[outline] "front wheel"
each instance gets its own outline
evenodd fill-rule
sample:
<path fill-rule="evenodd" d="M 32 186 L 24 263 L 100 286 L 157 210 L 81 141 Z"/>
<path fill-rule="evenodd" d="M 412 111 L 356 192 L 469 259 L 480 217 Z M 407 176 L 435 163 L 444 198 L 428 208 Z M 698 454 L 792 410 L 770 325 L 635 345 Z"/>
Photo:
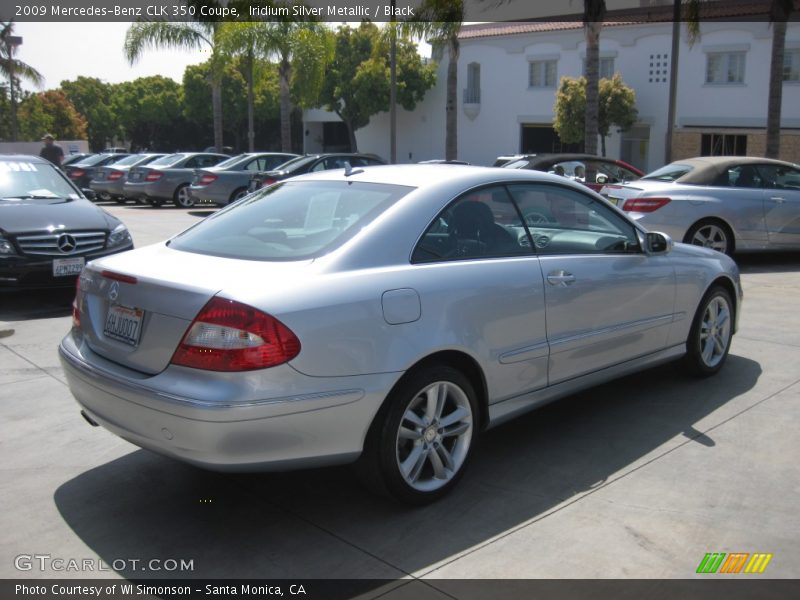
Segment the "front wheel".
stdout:
<path fill-rule="evenodd" d="M 476 432 L 477 414 L 476 395 L 470 382 L 462 373 L 450 367 L 438 366 L 419 371 L 400 384 L 387 400 L 387 409 L 378 415 L 379 421 L 368 439 L 363 460 L 369 462 L 375 469 L 374 477 L 379 480 L 380 488 L 397 500 L 405 503 L 419 505 L 434 501 L 450 491 L 461 477 L 470 454 Z"/>
<path fill-rule="evenodd" d="M 733 302 L 728 291 L 722 287 L 715 286 L 708 291 L 700 304 L 694 319 L 687 341 L 687 354 L 684 360 L 689 371 L 696 375 L 703 376 L 713 375 L 721 369 L 727 358 L 732 341 L 733 331 Z"/>

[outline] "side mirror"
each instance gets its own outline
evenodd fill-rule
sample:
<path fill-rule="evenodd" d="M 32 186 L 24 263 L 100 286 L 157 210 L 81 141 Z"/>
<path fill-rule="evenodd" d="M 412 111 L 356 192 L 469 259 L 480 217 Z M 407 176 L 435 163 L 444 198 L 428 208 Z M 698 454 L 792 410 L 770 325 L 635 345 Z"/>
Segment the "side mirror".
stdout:
<path fill-rule="evenodd" d="M 669 253 L 674 247 L 674 243 L 671 237 L 665 233 L 657 232 L 648 232 L 644 234 L 643 245 L 647 254 L 652 255 L 664 255 Z"/>

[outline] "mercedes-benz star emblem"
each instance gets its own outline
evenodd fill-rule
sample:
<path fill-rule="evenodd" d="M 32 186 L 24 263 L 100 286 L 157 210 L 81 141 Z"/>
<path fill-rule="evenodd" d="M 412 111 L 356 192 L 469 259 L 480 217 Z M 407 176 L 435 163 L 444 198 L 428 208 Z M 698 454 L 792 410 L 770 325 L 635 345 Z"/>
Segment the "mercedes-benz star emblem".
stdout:
<path fill-rule="evenodd" d="M 68 234 L 62 234 L 57 241 L 57 245 L 59 249 L 62 253 L 70 253 L 74 251 L 77 247 L 77 243 L 74 237 Z"/>
<path fill-rule="evenodd" d="M 116 281 L 114 281 L 109 288 L 108 297 L 112 302 L 116 301 L 119 295 L 119 283 Z"/>

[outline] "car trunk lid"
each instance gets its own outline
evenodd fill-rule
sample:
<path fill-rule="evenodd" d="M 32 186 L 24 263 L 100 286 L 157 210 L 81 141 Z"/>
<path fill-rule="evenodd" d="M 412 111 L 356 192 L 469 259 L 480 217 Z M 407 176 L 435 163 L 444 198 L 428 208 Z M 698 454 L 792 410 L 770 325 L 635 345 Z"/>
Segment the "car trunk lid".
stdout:
<path fill-rule="evenodd" d="M 271 263 L 230 259 L 172 250 L 165 243 L 94 261 L 88 265 L 80 279 L 80 315 L 81 329 L 90 348 L 98 354 L 117 363 L 147 374 L 156 374 L 167 367 L 175 351 L 193 320 L 210 299 L 226 287 L 237 288 L 243 281 L 270 282 L 297 271 L 298 263 Z"/>

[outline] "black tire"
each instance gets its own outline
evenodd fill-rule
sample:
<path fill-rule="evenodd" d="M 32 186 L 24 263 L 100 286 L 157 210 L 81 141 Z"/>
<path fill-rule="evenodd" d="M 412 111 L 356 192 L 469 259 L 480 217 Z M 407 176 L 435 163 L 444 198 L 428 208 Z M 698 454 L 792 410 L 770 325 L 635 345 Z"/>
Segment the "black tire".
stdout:
<path fill-rule="evenodd" d="M 234 191 L 231 195 L 228 203 L 231 204 L 237 201 L 249 193 L 247 187 L 242 187 Z"/>
<path fill-rule="evenodd" d="M 183 208 L 194 208 L 195 202 L 189 191 L 189 184 L 182 184 L 176 189 L 173 195 L 173 201 L 176 207 Z"/>
<path fill-rule="evenodd" d="M 689 229 L 684 237 L 684 243 L 706 247 L 717 250 L 730 256 L 732 255 L 735 249 L 735 244 L 733 234 L 727 224 L 717 219 L 706 219 L 696 223 Z"/>
<path fill-rule="evenodd" d="M 446 366 L 430 366 L 411 373 L 395 387 L 376 417 L 365 444 L 364 452 L 357 466 L 363 480 L 375 491 L 386 494 L 400 502 L 412 505 L 422 505 L 435 501 L 453 489 L 463 474 L 468 462 L 478 429 L 478 409 L 475 391 L 470 382 L 459 370 Z"/>
<path fill-rule="evenodd" d="M 725 288 L 715 285 L 710 288 L 703 298 L 697 309 L 687 341 L 687 353 L 684 359 L 684 363 L 687 369 L 691 374 L 702 377 L 706 377 L 717 373 L 726 362 L 733 336 L 734 310 L 734 304 L 730 294 Z"/>

